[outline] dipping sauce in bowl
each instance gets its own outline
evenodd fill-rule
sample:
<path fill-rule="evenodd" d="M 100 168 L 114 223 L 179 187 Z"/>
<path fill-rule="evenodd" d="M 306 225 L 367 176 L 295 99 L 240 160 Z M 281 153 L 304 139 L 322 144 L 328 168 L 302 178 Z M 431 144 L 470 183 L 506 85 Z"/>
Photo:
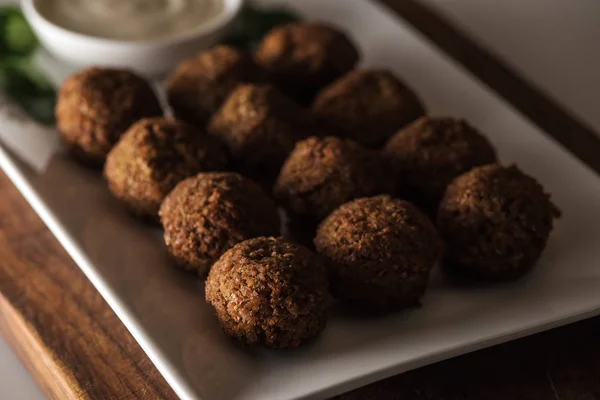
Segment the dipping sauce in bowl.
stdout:
<path fill-rule="evenodd" d="M 191 32 L 217 18 L 225 9 L 224 0 L 46 0 L 35 2 L 41 15 L 54 24 L 71 31 L 95 37 L 132 41 L 157 40 L 168 38 Z"/>
<path fill-rule="evenodd" d="M 171 70 L 182 60 L 218 43 L 225 37 L 246 0 L 21 0 L 22 8 L 26 17 L 45 48 L 53 55 L 77 66 L 98 66 L 130 69 L 150 77 L 160 76 Z"/>

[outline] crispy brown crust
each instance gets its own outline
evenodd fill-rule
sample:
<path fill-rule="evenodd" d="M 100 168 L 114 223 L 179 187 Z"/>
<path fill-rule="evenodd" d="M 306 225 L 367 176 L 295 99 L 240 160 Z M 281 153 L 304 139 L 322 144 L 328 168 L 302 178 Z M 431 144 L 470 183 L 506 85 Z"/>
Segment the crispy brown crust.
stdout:
<path fill-rule="evenodd" d="M 164 198 L 179 181 L 203 171 L 220 171 L 227 165 L 227 156 L 225 146 L 216 139 L 183 122 L 164 118 L 142 119 L 130 127 L 108 154 L 104 169 L 104 175 L 108 181 L 111 192 L 126 205 L 128 209 L 141 216 L 156 217 L 161 203 Z"/>
<path fill-rule="evenodd" d="M 143 118 L 163 115 L 160 103 L 148 82 L 130 71 L 92 67 L 84 69 L 66 80 L 60 89 L 55 110 L 58 128 L 64 141 L 73 154 L 84 160 L 94 164 L 102 164 L 107 154 L 123 133 L 135 122 Z"/>
<path fill-rule="evenodd" d="M 511 280 L 522 276 L 532 268 L 544 249 L 549 235 L 553 228 L 553 219 L 559 215 L 557 208 L 550 202 L 550 197 L 536 180 L 526 175 L 515 166 L 506 167 L 496 164 L 492 164 L 473 169 L 455 179 L 448 187 L 439 207 L 438 216 L 438 228 L 447 245 L 446 266 L 450 269 L 477 279 L 491 281 Z"/>
<path fill-rule="evenodd" d="M 159 213 L 164 232 L 164 239 L 169 252 L 179 266 L 186 270 L 195 272 L 201 276 L 205 276 L 216 259 L 235 244 L 254 237 L 278 235 L 280 231 L 280 221 L 276 206 L 257 184 L 235 173 L 201 173 L 179 183 L 167 196 L 161 205 Z"/>
<path fill-rule="evenodd" d="M 254 62 L 251 56 L 230 46 L 218 46 L 202 52 L 196 56 L 183 61 L 169 77 L 166 86 L 168 103 L 177 117 L 199 127 L 204 128 L 209 119 L 218 109 L 230 93 L 238 84 L 248 82 L 255 82 L 264 80 L 264 73 Z"/>
<path fill-rule="evenodd" d="M 238 86 L 227 99 L 221 108 L 213 117 L 208 128 L 209 133 L 221 139 L 228 146 L 232 156 L 240 168 L 258 170 L 259 174 L 263 172 L 271 176 L 275 176 L 296 142 L 308 136 L 322 134 L 318 125 L 311 114 L 283 95 L 274 86 L 266 85 L 247 84 Z"/>
<path fill-rule="evenodd" d="M 451 118 L 444 118 L 422 117 L 397 133 L 388 141 L 384 150 L 384 154 L 393 164 L 397 172 L 397 195 L 402 198 L 406 198 L 427 209 L 435 210 L 448 184 L 457 176 L 475 167 L 496 162 L 496 152 L 490 142 L 474 128 L 465 121 Z"/>
<path fill-rule="evenodd" d="M 327 276 L 325 268 L 316 255 L 305 248 L 281 238 L 272 238 L 263 237 L 248 240 L 238 244 L 226 252 L 213 266 L 206 281 L 206 300 L 214 306 L 217 316 L 227 334 L 247 344 L 259 344 L 273 348 L 288 348 L 297 347 L 315 337 L 325 328 L 327 313 Z"/>
<path fill-rule="evenodd" d="M 348 37 L 336 28 L 319 23 L 300 22 L 276 27 L 265 36 L 255 56 L 256 60 L 268 73 L 271 80 L 286 94 L 302 104 L 309 104 L 312 98 L 318 90 L 352 69 L 357 63 L 360 57 L 358 50 Z"/>
<path fill-rule="evenodd" d="M 274 188 L 275 197 L 283 206 L 295 216 L 303 217 L 308 216 L 321 220 L 340 205 L 356 198 L 392 192 L 395 181 L 391 169 L 379 152 L 365 148 L 351 140 L 334 137 L 311 138 L 298 142 L 282 168 Z"/>
<path fill-rule="evenodd" d="M 390 137 L 400 129 L 425 114 L 424 107 L 416 94 L 390 71 L 375 69 L 355 70 L 350 72 L 323 89 L 316 97 L 312 107 L 315 114 L 325 122 L 330 124 L 339 134 L 355 140 L 364 145 L 371 147 L 380 147 Z"/>
<path fill-rule="evenodd" d="M 441 256 L 442 243 L 431 221 L 414 206 L 405 201 L 383 195 L 375 197 L 358 199 L 341 206 L 321 223 L 314 242 L 318 252 L 329 261 L 331 268 L 331 287 L 333 295 L 362 309 L 381 310 L 417 305 L 425 290 L 430 272 Z"/>

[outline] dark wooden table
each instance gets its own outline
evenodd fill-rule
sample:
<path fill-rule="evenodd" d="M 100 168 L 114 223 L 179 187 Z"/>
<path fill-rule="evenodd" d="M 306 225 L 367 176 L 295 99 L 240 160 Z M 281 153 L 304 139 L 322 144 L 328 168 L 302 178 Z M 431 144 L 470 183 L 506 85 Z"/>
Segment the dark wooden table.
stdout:
<path fill-rule="evenodd" d="M 0 174 L 0 330 L 47 395 L 53 399 L 176 399 L 175 395 L 112 311 L 5 176 Z M 596 318 L 446 361 L 388 379 L 340 396 L 340 399 L 466 400 L 553 400 L 575 400 L 600 399 L 600 318 Z M 500 62 L 493 55 L 420 3 L 410 0 L 380 0 L 408 21 L 574 154 L 600 173 L 600 140 L 590 129 L 579 122 Z"/>

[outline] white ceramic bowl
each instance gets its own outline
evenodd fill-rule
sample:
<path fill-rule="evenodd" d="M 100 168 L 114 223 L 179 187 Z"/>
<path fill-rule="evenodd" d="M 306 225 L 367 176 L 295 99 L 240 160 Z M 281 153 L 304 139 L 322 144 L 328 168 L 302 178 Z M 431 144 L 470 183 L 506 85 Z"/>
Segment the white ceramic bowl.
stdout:
<path fill-rule="evenodd" d="M 38 10 L 36 5 L 40 0 L 21 0 L 22 8 L 25 15 L 39 39 L 46 49 L 56 57 L 71 63 L 81 66 L 93 65 L 131 69 L 147 76 L 157 76 L 170 70 L 182 60 L 216 43 L 227 33 L 232 23 L 244 4 L 245 0 L 225 0 L 225 11 L 214 20 L 194 30 L 165 39 L 144 41 L 131 41 L 100 38 L 71 31 L 54 24 L 43 16 Z"/>

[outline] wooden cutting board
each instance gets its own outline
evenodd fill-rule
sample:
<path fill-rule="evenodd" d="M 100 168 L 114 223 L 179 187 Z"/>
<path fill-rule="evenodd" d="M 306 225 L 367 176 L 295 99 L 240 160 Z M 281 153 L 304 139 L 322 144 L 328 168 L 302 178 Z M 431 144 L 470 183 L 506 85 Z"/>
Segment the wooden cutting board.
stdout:
<path fill-rule="evenodd" d="M 3 173 L 0 173 L 0 312 L 0 330 L 49 398 L 62 400 L 83 399 L 176 399 L 175 395 L 119 320 Z M 382 399 L 429 400 L 472 399 L 477 400 L 600 399 L 600 317 L 450 360 L 391 378 L 341 396 L 340 399 Z M 477 76 L 583 161 L 600 174 L 600 140 L 593 131 L 575 119 L 500 62 L 490 53 L 422 4 L 411 0 L 380 0 L 426 35 L 443 50 Z"/>

